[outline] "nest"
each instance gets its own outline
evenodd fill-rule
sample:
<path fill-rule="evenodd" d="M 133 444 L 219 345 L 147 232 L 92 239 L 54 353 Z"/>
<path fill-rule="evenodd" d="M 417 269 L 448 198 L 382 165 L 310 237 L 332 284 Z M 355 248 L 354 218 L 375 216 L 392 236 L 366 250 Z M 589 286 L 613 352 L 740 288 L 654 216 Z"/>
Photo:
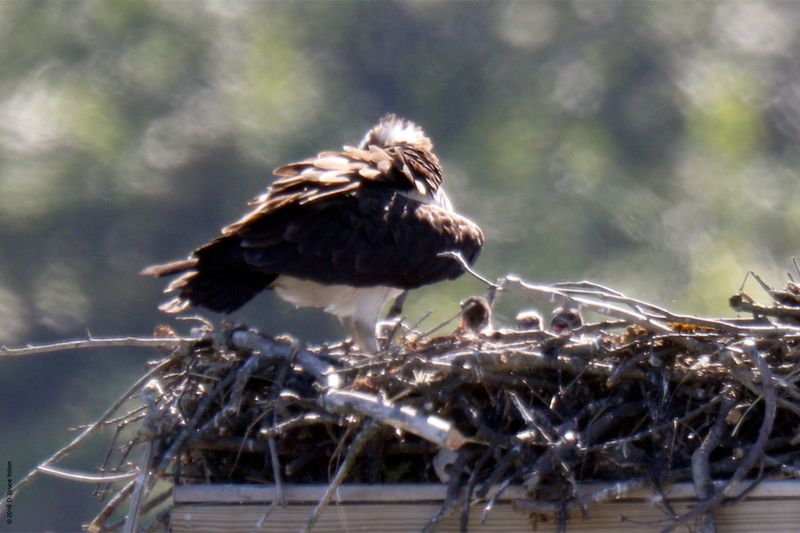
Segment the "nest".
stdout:
<path fill-rule="evenodd" d="M 513 501 L 522 513 L 553 515 L 563 529 L 572 510 L 591 511 L 591 504 L 616 498 L 629 491 L 650 488 L 664 513 L 663 529 L 668 531 L 688 522 L 712 532 L 716 507 L 739 500 L 764 477 L 798 477 L 800 404 L 800 289 L 791 279 L 784 290 L 765 288 L 773 301 L 762 305 L 741 291 L 729 303 L 747 318 L 712 319 L 679 315 L 589 282 L 540 286 L 509 276 L 490 284 L 489 302 L 500 291 L 513 291 L 532 299 L 559 299 L 573 307 L 603 315 L 605 319 L 559 334 L 538 330 L 457 331 L 448 335 L 424 335 L 398 324 L 384 329 L 383 350 L 375 357 L 361 353 L 348 343 L 306 347 L 291 338 L 270 338 L 248 328 L 227 325 L 216 333 L 206 326 L 189 338 L 178 338 L 166 330 L 152 343 L 171 348 L 126 395 L 142 397 L 141 405 L 115 419 L 112 408 L 97 425 L 115 425 L 117 437 L 101 471 L 108 477 L 134 469 L 130 478 L 107 493 L 111 500 L 87 528 L 93 531 L 120 529 L 126 519 L 110 520 L 116 508 L 128 501 L 128 522 L 169 499 L 169 490 L 147 492 L 157 478 L 177 483 L 269 483 L 280 489 L 288 483 L 326 483 L 329 490 L 307 522 L 309 529 L 340 483 L 447 483 L 447 499 L 427 527 L 432 530 L 447 512 L 461 512 L 462 529 L 467 531 L 469 505 L 491 506 L 508 486 L 522 486 L 528 496 Z M 689 480 L 696 488 L 699 503 L 684 514 L 676 514 L 662 495 L 668 484 Z M 589 482 L 615 482 L 609 488 L 586 490 Z M 153 530 L 166 522 L 166 510 L 153 519 Z"/>

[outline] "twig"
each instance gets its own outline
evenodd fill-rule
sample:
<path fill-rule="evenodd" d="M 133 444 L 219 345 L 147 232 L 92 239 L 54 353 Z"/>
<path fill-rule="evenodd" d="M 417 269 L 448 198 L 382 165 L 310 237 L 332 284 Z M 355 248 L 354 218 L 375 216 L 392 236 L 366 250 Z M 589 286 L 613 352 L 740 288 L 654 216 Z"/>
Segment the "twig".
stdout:
<path fill-rule="evenodd" d="M 466 532 L 468 526 L 470 506 L 472 502 L 472 497 L 480 477 L 486 464 L 492 458 L 494 451 L 491 447 L 487 447 L 474 466 L 467 483 L 461 514 L 460 527 L 462 532 Z"/>
<path fill-rule="evenodd" d="M 154 457 L 154 438 L 150 438 L 145 444 L 140 465 L 140 471 L 135 484 L 128 508 L 128 513 L 122 529 L 122 533 L 134 533 L 137 529 L 140 510 L 144 498 L 149 488 L 150 470 Z M 144 429 L 155 437 L 158 427 L 159 411 L 157 401 L 164 393 L 157 380 L 153 379 L 142 389 L 141 395 L 143 402 L 147 408 L 147 415 Z"/>
<path fill-rule="evenodd" d="M 162 338 L 158 337 L 148 338 L 126 337 L 111 337 L 107 338 L 94 338 L 37 345 L 30 345 L 18 348 L 10 348 L 4 345 L 0 347 L 0 357 L 16 357 L 85 348 L 128 347 L 161 348 L 173 348 L 197 342 L 201 338 Z"/>
<path fill-rule="evenodd" d="M 459 311 L 453 315 L 426 331 L 419 336 L 422 338 L 428 338 L 434 333 L 440 330 L 449 324 L 454 320 L 460 316 L 461 312 Z"/>
<path fill-rule="evenodd" d="M 461 478 L 465 469 L 468 460 L 474 455 L 474 451 L 465 447 L 460 449 L 450 469 L 447 493 L 442 504 L 437 512 L 422 529 L 422 533 L 431 533 L 437 525 L 450 509 L 457 505 L 458 501 L 459 489 L 461 486 Z"/>
<path fill-rule="evenodd" d="M 320 403 L 328 411 L 342 415 L 357 414 L 371 418 L 379 422 L 414 434 L 438 445 L 452 450 L 456 450 L 469 441 L 452 423 L 434 415 L 428 415 L 408 406 L 399 406 L 386 402 L 382 402 L 379 398 L 363 393 L 332 389 L 320 397 Z"/>
<path fill-rule="evenodd" d="M 777 404 L 777 395 L 772 374 L 769 365 L 757 348 L 753 340 L 747 340 L 742 343 L 742 351 L 747 355 L 751 362 L 758 370 L 760 376 L 764 403 L 764 413 L 761 427 L 756 440 L 743 459 L 741 464 L 730 480 L 725 485 L 722 492 L 725 497 L 733 497 L 738 485 L 763 454 L 764 447 L 768 441 L 774 423 Z"/>
<path fill-rule="evenodd" d="M 495 489 L 498 483 L 515 461 L 521 455 L 522 449 L 522 444 L 517 444 L 505 453 L 491 472 L 487 479 L 475 493 L 480 498 L 485 498 L 490 491 Z M 495 490 L 495 494 L 499 491 Z"/>
<path fill-rule="evenodd" d="M 158 494 L 149 499 L 141 508 L 141 514 L 143 515 L 147 513 L 159 505 L 167 500 L 172 497 L 173 493 L 173 488 L 169 487 Z"/>
<path fill-rule="evenodd" d="M 133 533 L 138 530 L 138 521 L 142 500 L 146 494 L 150 477 L 150 467 L 153 456 L 154 447 L 152 441 L 148 441 L 142 454 L 141 464 L 142 466 L 141 470 L 135 481 L 135 484 L 128 508 L 128 513 L 121 533 Z"/>
<path fill-rule="evenodd" d="M 317 413 L 306 413 L 293 418 L 288 419 L 269 427 L 259 429 L 259 437 L 264 438 L 274 437 L 282 435 L 295 428 L 323 423 L 331 423 L 335 422 L 335 418 Z"/>
<path fill-rule="evenodd" d="M 800 479 L 800 468 L 787 464 L 783 461 L 777 458 L 767 455 L 764 456 L 765 463 L 771 466 L 775 466 L 779 468 L 781 472 L 790 476 L 796 479 Z"/>
<path fill-rule="evenodd" d="M 124 501 L 133 490 L 137 481 L 135 479 L 130 481 L 114 495 L 111 499 L 95 517 L 85 528 L 90 533 L 99 533 L 104 529 L 103 526 L 108 518 L 113 514 L 122 501 Z"/>
<path fill-rule="evenodd" d="M 113 425 L 123 425 L 134 421 L 144 416 L 141 412 L 145 410 L 147 407 L 142 405 L 131 410 L 117 417 L 108 420 L 103 423 L 104 426 Z M 76 426 L 68 428 L 68 431 L 74 431 L 83 430 L 91 426 L 91 424 L 81 424 Z"/>
<path fill-rule="evenodd" d="M 791 307 L 784 305 L 773 305 L 767 306 L 748 301 L 739 295 L 734 295 L 730 300 L 731 307 L 738 311 L 749 312 L 759 315 L 772 316 L 796 320 L 800 319 L 800 308 L 796 307 Z"/>
<path fill-rule="evenodd" d="M 735 319 L 729 320 L 712 319 L 690 315 L 672 313 L 666 309 L 644 301 L 626 296 L 619 292 L 595 283 L 584 281 L 580 282 L 558 283 L 552 285 L 571 297 L 578 295 L 590 296 L 601 300 L 617 302 L 626 305 L 651 318 L 656 318 L 667 322 L 712 328 L 716 330 L 737 334 L 744 333 L 740 327 L 734 323 Z M 576 290 L 570 287 L 578 287 Z"/>
<path fill-rule="evenodd" d="M 588 374 L 609 377 L 614 373 L 614 368 L 606 363 L 595 361 L 587 361 L 582 358 L 573 358 L 563 355 L 559 356 L 554 360 L 537 351 L 533 352 L 522 350 L 510 353 L 503 346 L 496 350 L 487 345 L 480 353 L 473 350 L 453 351 L 443 356 L 435 358 L 431 363 L 432 367 L 445 373 L 449 373 L 457 370 L 456 364 L 467 363 L 479 367 L 484 371 L 492 371 L 506 373 L 534 374 L 538 371 L 547 370 L 560 370 L 574 372 L 584 372 Z M 640 371 L 633 369 L 623 375 L 629 379 L 644 379 L 644 374 Z M 561 353 L 569 352 L 566 346 Z M 676 379 L 683 377 L 676 374 Z"/>
<path fill-rule="evenodd" d="M 35 468 L 39 472 L 55 477 L 72 481 L 88 483 L 103 483 L 127 480 L 137 476 L 138 471 L 132 471 L 115 474 L 90 474 L 64 469 L 58 468 L 48 465 L 40 465 Z"/>
<path fill-rule="evenodd" d="M 447 251 L 436 254 L 440 257 L 448 257 L 455 260 L 460 263 L 461 266 L 464 271 L 482 282 L 489 287 L 493 288 L 496 290 L 502 290 L 501 286 L 489 280 L 474 270 L 462 255 L 461 253 L 452 251 Z"/>
<path fill-rule="evenodd" d="M 713 497 L 715 488 L 710 473 L 710 455 L 719 444 L 727 427 L 726 418 L 736 402 L 730 387 L 721 394 L 723 398 L 720 404 L 718 413 L 715 421 L 701 444 L 692 455 L 692 470 L 694 483 L 699 502 L 703 502 Z M 713 510 L 709 510 L 701 519 L 700 533 L 713 533 L 716 529 Z"/>
<path fill-rule="evenodd" d="M 77 447 L 102 426 L 105 421 L 110 418 L 117 409 L 127 401 L 146 383 L 155 375 L 173 362 L 173 356 L 163 359 L 141 377 L 106 410 L 97 421 L 87 428 L 67 445 L 59 450 L 31 471 L 12 488 L 12 498 L 16 495 L 20 489 L 35 479 L 40 472 L 39 468 L 51 466 L 70 452 Z M 7 502 L 10 498 L 6 498 L 0 505 L 0 511 L 4 508 Z"/>
<path fill-rule="evenodd" d="M 625 319 L 650 331 L 665 333 L 673 333 L 665 321 L 649 317 L 641 313 L 627 310 L 609 303 L 596 301 L 578 296 L 573 296 L 563 289 L 556 289 L 550 286 L 529 284 L 516 276 L 507 276 L 502 280 L 500 285 L 507 290 L 514 290 L 528 296 L 560 297 L 586 307 L 601 314 Z"/>
<path fill-rule="evenodd" d="M 156 471 L 164 473 L 190 434 L 197 426 L 204 415 L 211 405 L 224 390 L 233 383 L 236 377 L 236 372 L 230 372 L 222 381 L 218 382 L 212 390 L 198 405 L 191 419 L 187 425 L 175 439 L 167 451 L 162 456 Z"/>
<path fill-rule="evenodd" d="M 602 450 L 622 445 L 641 440 L 656 433 L 663 431 L 678 425 L 684 425 L 694 418 L 702 414 L 707 412 L 721 400 L 721 396 L 717 395 L 708 402 L 693 410 L 687 413 L 679 419 L 672 419 L 649 428 L 640 432 L 624 437 L 615 438 L 601 443 L 585 446 L 585 451 L 589 452 Z"/>
<path fill-rule="evenodd" d="M 279 343 L 255 331 L 238 329 L 233 332 L 230 337 L 234 346 L 245 349 L 260 351 L 263 355 L 280 359 L 287 360 L 294 355 L 296 361 L 303 369 L 311 374 L 325 387 L 335 388 L 341 384 L 341 379 L 335 372 L 335 368 L 304 349 L 297 350 L 292 343 Z"/>
<path fill-rule="evenodd" d="M 285 508 L 287 504 L 283 486 L 283 476 L 282 476 L 279 456 L 277 450 L 275 436 L 269 434 L 268 439 L 270 461 L 273 472 L 273 477 L 277 491 L 277 497 L 278 503 Z M 287 361 L 282 364 L 275 379 L 270 397 L 271 400 L 279 402 L 280 392 L 283 387 L 290 367 L 297 354 L 300 349 L 300 343 L 294 342 L 292 346 L 292 351 Z M 277 425 L 278 421 L 278 408 L 277 404 L 273 410 L 273 425 Z"/>
<path fill-rule="evenodd" d="M 344 480 L 364 446 L 379 431 L 379 424 L 369 420 L 352 441 L 349 447 L 348 452 L 323 496 L 307 520 L 301 532 L 309 532 L 318 519 L 322 512 L 331 500 L 336 490 Z"/>

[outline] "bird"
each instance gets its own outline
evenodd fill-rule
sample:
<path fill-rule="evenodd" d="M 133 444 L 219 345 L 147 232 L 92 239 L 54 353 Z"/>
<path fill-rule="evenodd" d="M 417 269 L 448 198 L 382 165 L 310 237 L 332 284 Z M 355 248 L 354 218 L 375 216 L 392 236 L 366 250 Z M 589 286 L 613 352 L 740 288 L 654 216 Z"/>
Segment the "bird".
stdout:
<path fill-rule="evenodd" d="M 457 278 L 464 272 L 460 263 L 441 253 L 454 252 L 473 265 L 484 243 L 484 235 L 478 224 L 455 212 L 444 190 L 442 166 L 433 151 L 433 143 L 419 125 L 389 113 L 368 131 L 357 147 L 345 146 L 339 151 L 324 151 L 314 157 L 279 167 L 274 172 L 275 179 L 265 192 L 249 202 L 252 209 L 237 221 L 223 228 L 218 236 L 193 251 L 189 258 L 146 267 L 141 274 L 155 277 L 178 276 L 164 290 L 176 296 L 159 307 L 167 313 L 178 313 L 190 307 L 198 307 L 231 314 L 266 289 L 298 307 L 316 307 L 336 316 L 355 343 L 369 354 L 378 351 L 375 327 L 385 302 L 406 290 Z"/>
<path fill-rule="evenodd" d="M 534 309 L 527 309 L 519 312 L 516 316 L 516 329 L 520 331 L 542 331 L 542 318 L 538 311 Z"/>
<path fill-rule="evenodd" d="M 460 303 L 460 312 L 459 329 L 477 335 L 487 335 L 491 334 L 493 330 L 491 322 L 491 307 L 488 300 L 482 296 L 471 296 Z"/>
<path fill-rule="evenodd" d="M 564 305 L 553 310 L 550 323 L 550 329 L 553 333 L 560 334 L 566 332 L 575 330 L 583 326 L 584 323 L 582 315 L 579 310 Z"/>

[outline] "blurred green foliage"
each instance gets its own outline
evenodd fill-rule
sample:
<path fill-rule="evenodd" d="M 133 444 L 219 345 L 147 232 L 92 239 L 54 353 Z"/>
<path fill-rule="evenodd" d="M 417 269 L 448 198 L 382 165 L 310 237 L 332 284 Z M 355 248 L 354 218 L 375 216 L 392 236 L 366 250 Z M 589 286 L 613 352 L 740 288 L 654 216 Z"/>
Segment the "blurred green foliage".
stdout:
<path fill-rule="evenodd" d="M 751 268 L 777 285 L 797 248 L 800 220 L 799 148 L 800 116 L 800 5 L 788 2 L 658 2 L 583 0 L 555 2 L 414 2 L 100 1 L 0 1 L 0 345 L 96 334 L 146 334 L 166 318 L 157 311 L 162 284 L 136 275 L 148 263 L 182 257 L 243 213 L 245 201 L 267 186 L 274 166 L 357 141 L 379 116 L 390 110 L 420 123 L 432 137 L 444 165 L 447 190 L 457 207 L 484 227 L 488 242 L 476 267 L 491 278 L 511 271 L 538 282 L 588 278 L 684 312 L 726 314 L 726 300 Z M 2 363 L 2 449 L 19 476 L 68 439 L 64 428 L 94 419 L 140 370 L 147 353 L 116 351 L 54 355 Z M 11 530 L 75 530 L 97 508 L 88 488 L 44 480 L 20 495 Z M 272 333 L 289 332 L 314 342 L 341 336 L 339 325 L 318 311 L 294 309 L 267 294 L 234 317 Z M 412 322 L 432 308 L 431 324 L 453 313 L 460 298 L 483 289 L 471 278 L 416 291 L 406 309 Z M 511 317 L 522 302 L 509 298 L 501 302 L 500 319 Z"/>

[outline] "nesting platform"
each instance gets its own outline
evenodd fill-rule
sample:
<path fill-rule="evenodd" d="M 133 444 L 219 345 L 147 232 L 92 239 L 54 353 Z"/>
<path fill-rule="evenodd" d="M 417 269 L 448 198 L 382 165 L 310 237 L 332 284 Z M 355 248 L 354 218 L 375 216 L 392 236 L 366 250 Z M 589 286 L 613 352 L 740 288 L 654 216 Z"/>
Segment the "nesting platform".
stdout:
<path fill-rule="evenodd" d="M 274 507 L 277 496 L 274 486 L 224 485 L 188 485 L 175 488 L 170 524 L 173 532 L 226 531 L 237 533 L 260 531 L 276 533 L 301 530 L 328 486 L 322 485 L 292 485 L 285 488 L 287 507 Z M 423 530 L 440 509 L 446 495 L 445 486 L 432 484 L 401 484 L 397 485 L 344 485 L 339 488 L 335 500 L 322 513 L 313 530 L 321 533 L 358 532 L 404 533 Z M 795 533 L 800 522 L 800 481 L 763 481 L 746 499 L 736 504 L 723 507 L 716 512 L 716 528 L 729 533 L 751 533 L 757 531 L 776 533 Z M 663 512 L 648 489 L 641 489 L 615 500 L 599 503 L 591 508 L 585 518 L 579 513 L 568 522 L 567 531 L 578 533 L 599 533 L 613 531 L 628 533 L 648 533 L 662 529 L 665 525 Z M 528 497 L 520 487 L 511 487 L 481 524 L 483 509 L 476 506 L 470 509 L 469 531 L 479 533 L 517 533 L 527 531 L 550 532 L 558 530 L 557 522 L 546 515 L 531 517 L 514 509 L 513 499 Z M 694 487 L 687 483 L 678 483 L 670 487 L 669 499 L 674 510 L 684 514 L 697 502 Z M 451 533 L 460 531 L 460 516 L 455 514 L 443 518 L 435 531 Z"/>

